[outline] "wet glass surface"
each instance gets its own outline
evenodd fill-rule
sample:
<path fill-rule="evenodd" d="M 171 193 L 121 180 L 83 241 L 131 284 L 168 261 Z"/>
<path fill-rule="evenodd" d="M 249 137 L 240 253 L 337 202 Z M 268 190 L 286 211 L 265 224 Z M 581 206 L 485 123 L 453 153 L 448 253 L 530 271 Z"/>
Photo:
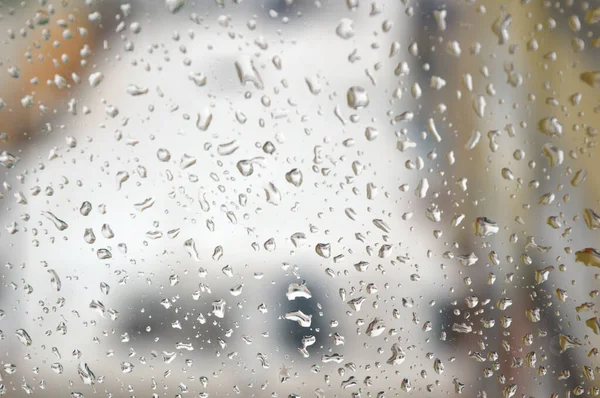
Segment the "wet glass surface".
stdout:
<path fill-rule="evenodd" d="M 538 397 L 597 396 L 599 318 L 596 308 L 600 259 L 600 185 L 595 173 L 600 103 L 599 37 L 600 5 L 597 1 L 353 0 L 207 0 L 125 1 L 103 0 L 22 1 L 0 0 L 0 225 L 0 393 L 7 396 L 78 397 L 392 397 L 401 396 Z"/>

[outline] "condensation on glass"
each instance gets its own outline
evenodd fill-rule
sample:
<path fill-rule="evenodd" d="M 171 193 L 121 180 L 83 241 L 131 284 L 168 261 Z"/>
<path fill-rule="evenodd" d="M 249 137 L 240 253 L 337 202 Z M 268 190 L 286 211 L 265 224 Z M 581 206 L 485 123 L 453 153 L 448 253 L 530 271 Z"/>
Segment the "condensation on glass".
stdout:
<path fill-rule="evenodd" d="M 128 1 L 106 0 L 5 0 L 0 3 L 0 230 L 0 393 L 7 396 L 76 397 L 394 397 L 398 396 L 549 397 L 600 396 L 599 336 L 600 184 L 595 175 L 600 104 L 600 4 L 595 1 L 379 0 L 195 0 Z"/>

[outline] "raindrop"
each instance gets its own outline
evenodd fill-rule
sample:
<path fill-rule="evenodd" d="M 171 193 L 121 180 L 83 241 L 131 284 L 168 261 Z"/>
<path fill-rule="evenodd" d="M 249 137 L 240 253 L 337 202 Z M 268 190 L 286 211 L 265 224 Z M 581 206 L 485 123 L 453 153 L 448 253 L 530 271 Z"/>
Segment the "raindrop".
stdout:
<path fill-rule="evenodd" d="M 284 315 L 284 318 L 287 320 L 295 321 L 302 327 L 303 327 L 307 328 L 311 326 L 312 320 L 312 315 L 308 315 L 301 311 L 302 310 L 296 310 L 298 311 L 289 312 Z"/>
<path fill-rule="evenodd" d="M 60 231 L 62 231 L 68 228 L 68 224 L 61 220 L 52 213 L 48 211 L 44 211 L 40 213 L 46 218 L 52 222 L 56 228 Z"/>
<path fill-rule="evenodd" d="M 0 164 L 5 167 L 9 169 L 13 168 L 14 167 L 19 163 L 20 159 L 20 157 L 13 155 L 6 151 L 2 151 L 1 153 L 0 151 Z"/>
<path fill-rule="evenodd" d="M 297 187 L 301 186 L 303 181 L 303 175 L 302 173 L 299 169 L 295 168 L 291 170 L 285 175 L 286 181 L 293 185 Z"/>
<path fill-rule="evenodd" d="M 84 201 L 81 206 L 80 209 L 80 214 L 84 216 L 88 216 L 90 213 L 92 209 L 92 206 L 90 202 L 86 201 Z"/>
<path fill-rule="evenodd" d="M 252 58 L 249 56 L 244 55 L 239 57 L 235 64 L 236 69 L 240 82 L 244 85 L 249 82 L 253 83 L 256 88 L 262 90 L 264 87 L 262 80 L 259 74 L 254 65 Z"/>
<path fill-rule="evenodd" d="M 345 40 L 347 40 L 353 37 L 354 37 L 355 33 L 354 28 L 354 24 L 352 20 L 345 18 L 340 20 L 335 30 L 337 36 Z"/>
<path fill-rule="evenodd" d="M 51 269 L 46 270 L 50 274 L 51 278 L 50 280 L 52 288 L 57 291 L 57 292 L 61 290 L 61 285 L 62 287 L 61 281 L 58 275 L 55 270 Z"/>
<path fill-rule="evenodd" d="M 170 160 L 171 156 L 170 152 L 167 149 L 163 148 L 159 148 L 157 152 L 157 158 L 162 162 L 167 162 Z"/>
<path fill-rule="evenodd" d="M 32 340 L 30 336 L 25 329 L 19 329 L 17 330 L 16 330 L 15 334 L 17 338 L 22 344 L 26 346 L 30 346 L 32 344 Z"/>

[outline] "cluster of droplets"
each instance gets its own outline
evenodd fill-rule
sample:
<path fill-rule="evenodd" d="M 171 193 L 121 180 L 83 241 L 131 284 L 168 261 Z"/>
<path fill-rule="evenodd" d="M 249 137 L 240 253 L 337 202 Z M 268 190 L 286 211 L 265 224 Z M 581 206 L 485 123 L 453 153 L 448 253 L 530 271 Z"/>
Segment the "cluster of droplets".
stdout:
<path fill-rule="evenodd" d="M 559 54 L 544 43 L 558 22 L 552 17 L 527 32 L 510 6 L 497 9 L 485 30 L 495 44 L 488 49 L 479 42 L 467 45 L 449 25 L 459 10 L 443 5 L 431 11 L 402 2 L 407 20 L 423 13 L 434 23 L 406 43 L 393 39 L 395 25 L 379 4 L 346 0 L 345 15 L 329 28 L 332 41 L 355 46 L 345 59 L 330 62 L 363 66 L 361 55 L 385 45 L 388 60 L 370 65 L 341 92 L 331 92 L 327 76 L 305 75 L 300 83 L 320 107 L 315 116 L 333 115 L 330 134 L 301 127 L 301 140 L 283 131 L 253 143 L 218 132 L 223 110 L 211 103 L 218 84 L 209 72 L 197 70 L 178 31 L 173 34 L 184 67 L 186 83 L 207 101 L 191 115 L 181 110 L 186 104 L 168 103 L 169 112 L 189 122 L 192 131 L 207 140 L 201 149 L 144 141 L 127 129 L 131 114 L 106 100 L 101 101 L 107 125 L 118 125 L 113 138 L 131 149 L 133 166 L 119 158 L 102 168 L 112 179 L 98 188 L 125 200 L 134 216 L 122 223 L 105 222 L 113 210 L 90 198 L 69 213 L 66 206 L 52 206 L 55 186 L 40 187 L 33 171 L 22 169 L 27 152 L 0 151 L 0 162 L 23 186 L 34 180 L 28 195 L 17 190 L 13 197 L 23 209 L 45 199 L 44 209 L 5 224 L 9 235 L 33 233 L 35 247 L 48 233 L 19 226 L 33 219 L 41 226 L 52 225 L 67 246 L 73 225 L 90 222 L 78 234 L 94 251 L 98 266 L 110 269 L 119 279 L 115 290 L 105 281 L 95 281 L 93 292 L 112 305 L 93 298 L 87 306 L 101 318 L 84 322 L 86 326 L 103 326 L 106 317 L 116 325 L 102 337 L 116 334 L 128 353 L 117 364 L 122 377 L 133 377 L 155 357 L 167 365 L 195 351 L 213 349 L 232 363 L 244 354 L 227 347 L 238 336 L 250 348 L 257 337 L 239 325 L 280 310 L 276 320 L 302 330 L 296 345 L 299 361 L 289 354 L 274 379 L 292 389 L 306 388 L 300 378 L 316 374 L 322 384 L 310 389 L 319 397 L 326 396 L 335 379 L 342 390 L 384 397 L 388 391 L 470 394 L 475 380 L 496 379 L 503 398 L 511 398 L 528 387 L 517 382 L 520 368 L 530 368 L 540 378 L 556 373 L 558 380 L 576 380 L 568 393 L 600 395 L 591 358 L 578 369 L 560 369 L 562 363 L 549 357 L 590 347 L 583 360 L 599 355 L 587 330 L 600 335 L 600 322 L 595 309 L 596 289 L 588 293 L 590 301 L 575 302 L 579 288 L 567 289 L 569 262 L 600 268 L 600 251 L 592 247 L 563 248 L 564 255 L 547 242 L 575 241 L 571 234 L 589 235 L 600 229 L 600 217 L 591 204 L 571 215 L 566 206 L 574 195 L 587 204 L 583 188 L 593 180 L 581 158 L 595 147 L 597 128 L 586 122 L 572 123 L 575 117 L 585 118 L 582 99 L 600 86 L 600 72 L 574 66 L 557 74 L 574 75 L 581 91 L 547 98 L 544 105 L 506 108 L 512 90 L 527 90 L 536 79 L 510 58 L 525 50 L 544 72 L 555 69 Z M 205 224 L 207 235 L 243 228 L 253 238 L 252 251 L 273 258 L 288 249 L 282 273 L 299 278 L 311 272 L 290 264 L 303 254 L 319 265 L 317 282 L 288 282 L 283 303 L 267 303 L 262 271 L 257 266 L 250 281 L 228 264 L 220 267 L 220 275 L 204 263 L 229 263 L 238 242 L 230 241 L 208 249 L 201 238 L 180 235 L 182 228 L 166 228 L 157 220 L 143 235 L 143 247 L 153 247 L 174 239 L 193 263 L 201 263 L 195 280 L 184 264 L 167 264 L 168 278 L 155 271 L 138 271 L 138 280 L 176 294 L 160 298 L 162 308 L 176 317 L 167 327 L 191 334 L 148 358 L 134 350 L 135 333 L 162 337 L 149 325 L 133 332 L 122 321 L 136 311 L 112 299 L 129 282 L 129 272 L 115 269 L 119 260 L 139 265 L 130 255 L 126 225 L 164 207 L 162 191 L 138 198 L 136 187 L 167 181 L 169 202 L 181 207 Z M 229 67 L 236 73 L 241 96 L 264 111 L 257 116 L 241 109 L 230 110 L 230 129 L 254 128 L 280 130 L 285 121 L 310 120 L 290 97 L 284 107 L 278 94 L 295 82 L 272 83 L 274 74 L 285 70 L 286 57 L 275 53 L 265 62 L 271 43 L 259 34 L 251 44 L 260 55 L 237 55 Z M 89 10 L 79 27 L 74 12 L 56 21 L 54 7 L 41 0 L 44 9 L 36 11 L 19 34 L 25 39 L 29 28 L 47 42 L 60 31 L 55 48 L 78 37 L 84 39 L 112 25 L 101 11 Z M 66 75 L 66 65 L 78 62 L 66 52 L 52 61 L 59 71 L 46 81 L 49 90 L 64 92 L 65 112 L 73 117 L 92 114 L 92 106 L 80 106 L 74 88 L 85 80 L 76 69 Z M 133 67 L 161 70 L 174 54 L 164 55 L 164 64 L 154 66 L 135 56 L 135 36 L 147 29 L 131 18 L 133 6 L 122 3 L 113 24 L 123 43 L 122 57 L 130 59 Z M 585 3 L 581 19 L 574 10 L 568 20 L 571 51 L 577 55 L 600 44 L 592 29 L 600 20 L 600 9 Z M 295 214 L 310 203 L 311 188 L 342 198 L 343 205 L 318 195 L 317 222 L 277 220 L 273 229 L 260 215 L 286 206 Z M 363 153 L 373 151 L 376 159 L 389 136 L 407 174 L 397 186 L 388 186 L 395 171 L 377 170 Z M 76 50 L 90 90 L 108 90 L 110 72 L 92 68 L 88 59 L 101 48 L 89 41 Z M 54 104 L 44 102 L 44 91 L 32 90 L 11 104 L 0 98 L 0 118 L 10 109 L 38 107 L 42 114 L 50 114 Z M 78 349 L 72 352 L 83 387 L 110 382 L 96 375 Z M 329 301 L 338 301 L 326 291 L 333 284 L 341 302 L 322 332 L 324 311 L 313 295 L 323 288 Z M 121 89 L 134 101 L 166 97 L 161 88 L 131 83 Z M 49 149 L 48 168 L 68 155 L 74 157 L 81 146 L 76 137 L 66 136 L 63 146 Z M 51 292 L 63 292 L 79 278 L 60 274 L 54 265 L 44 264 Z M 206 20 L 183 0 L 165 0 L 164 5 L 174 18 L 190 9 L 188 23 L 201 26 Z M 466 57 L 484 54 L 506 60 L 502 68 L 477 64 L 478 74 L 462 71 Z M 192 376 L 178 384 L 179 395 L 192 391 L 208 397 L 209 377 Z M 269 347 L 251 356 L 267 375 L 280 347 Z M 346 232 L 327 217 L 334 213 L 358 230 L 350 234 L 365 250 L 350 249 Z M 361 23 L 365 15 L 378 22 L 375 42 L 364 44 Z M 27 330 L 19 326 L 13 334 L 26 350 L 39 347 Z M 43 364 L 59 376 L 68 370 L 57 347 L 53 348 L 57 361 Z M 40 299 L 44 313 L 64 312 L 66 298 L 58 297 L 56 306 Z M 179 302 L 184 295 L 209 306 L 203 310 L 185 310 Z M 424 54 L 429 51 L 461 72 L 432 66 Z M 474 5 L 462 18 L 489 18 L 485 5 Z M 478 367 L 477 377 L 450 367 L 456 362 Z M 234 18 L 224 13 L 217 18 L 218 27 L 229 30 Z M 498 124 L 505 117 L 533 118 L 534 123 Z M 425 291 L 429 288 L 448 302 L 449 313 Z M 268 9 L 268 18 L 288 25 L 290 18 Z M 207 156 L 224 172 L 203 172 Z M 304 149 L 308 141 L 311 152 L 295 155 L 288 138 Z M 10 79 L 24 79 L 21 68 L 7 66 Z M 398 87 L 388 90 L 376 84 L 384 75 Z M 259 23 L 254 16 L 245 25 L 253 37 Z M 54 331 L 65 337 L 68 323 L 61 319 Z M 55 134 L 64 127 L 48 122 L 44 133 Z M 290 225 L 297 230 L 281 238 L 275 234 Z M 2 372 L 16 374 L 18 366 L 7 362 Z M 390 105 L 383 113 L 377 108 L 383 95 Z M 143 146 L 152 146 L 152 156 L 139 156 Z M 16 134 L 0 133 L 2 143 L 10 142 Z M 258 298 L 257 315 L 245 312 Z M 526 1 L 518 12 L 532 18 Z M 35 389 L 24 380 L 22 388 L 28 395 Z M 151 391 L 159 390 L 155 377 L 149 378 Z M 110 348 L 106 358 L 124 356 Z M 237 383 L 232 389 L 237 394 L 247 393 Z M 437 380 L 423 382 L 432 369 Z M 202 179 L 216 183 L 217 189 L 209 189 Z M 33 294 L 33 286 L 24 282 L 26 294 Z M 97 365 L 108 377 L 114 370 Z M 194 196 L 185 188 L 201 186 Z M 149 59 L 161 47 L 148 48 Z M 573 1 L 566 0 L 565 10 L 573 10 Z M 520 36 L 529 38 L 519 51 Z M 409 240 L 404 249 L 396 236 Z M 184 367 L 191 368 L 195 361 L 187 358 Z M 307 372 L 299 360 L 311 362 Z M 535 225 L 540 219 L 549 232 Z M 493 86 L 503 79 L 507 88 Z M 534 104 L 535 95 L 522 96 Z M 70 182 L 62 177 L 60 190 Z M 119 238 L 116 252 L 110 243 Z M 46 165 L 33 167 L 41 174 Z M 538 49 L 549 50 L 539 58 Z M 10 28 L 11 41 L 18 35 Z M 41 79 L 31 75 L 32 85 Z M 486 388 L 476 394 L 487 397 Z"/>

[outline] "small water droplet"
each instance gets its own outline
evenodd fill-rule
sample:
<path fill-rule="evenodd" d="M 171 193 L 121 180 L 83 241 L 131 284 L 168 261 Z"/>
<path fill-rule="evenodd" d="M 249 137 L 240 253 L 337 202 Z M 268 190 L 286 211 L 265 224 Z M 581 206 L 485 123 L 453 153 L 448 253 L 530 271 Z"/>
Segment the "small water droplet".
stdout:
<path fill-rule="evenodd" d="M 16 330 L 15 334 L 17 338 L 22 344 L 26 346 L 30 346 L 32 344 L 32 340 L 30 336 L 26 330 L 24 329 L 20 329 Z"/>
<path fill-rule="evenodd" d="M 345 19 L 341 19 L 336 27 L 335 31 L 337 36 L 345 40 L 347 40 L 355 36 L 354 27 L 354 23 L 351 19 L 343 18 Z"/>
<path fill-rule="evenodd" d="M 171 155 L 169 151 L 168 150 L 164 148 L 160 148 L 157 152 L 157 158 L 162 162 L 167 162 L 171 159 Z"/>

